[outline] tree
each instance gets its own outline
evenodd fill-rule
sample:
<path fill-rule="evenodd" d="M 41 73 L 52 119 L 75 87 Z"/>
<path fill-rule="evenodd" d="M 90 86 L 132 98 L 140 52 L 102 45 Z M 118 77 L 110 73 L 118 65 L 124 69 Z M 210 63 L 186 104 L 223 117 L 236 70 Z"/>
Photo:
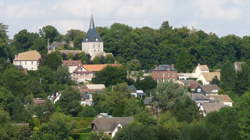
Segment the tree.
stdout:
<path fill-rule="evenodd" d="M 157 82 L 156 81 L 151 78 L 153 77 L 147 76 L 149 77 L 145 77 L 143 80 L 139 80 L 139 78 L 136 82 L 136 86 L 137 88 L 142 90 L 145 91 L 146 91 L 156 88 L 157 84 Z"/>
<path fill-rule="evenodd" d="M 29 114 L 29 112 L 25 109 L 24 105 L 18 97 L 16 99 L 15 97 L 14 103 L 13 101 L 10 105 L 10 113 L 12 120 L 16 121 L 17 122 L 26 122 L 31 118 L 31 114 Z"/>
<path fill-rule="evenodd" d="M 134 59 L 127 62 L 127 67 L 129 71 L 136 71 L 140 70 L 141 66 L 140 61 L 138 59 Z"/>
<path fill-rule="evenodd" d="M 113 55 L 108 55 L 104 57 L 104 63 L 107 64 L 111 64 L 115 63 L 115 57 L 114 59 Z"/>
<path fill-rule="evenodd" d="M 134 139 L 139 140 L 157 140 L 157 136 L 155 130 L 152 126 L 148 126 L 136 123 L 133 123 L 131 124 L 119 131 L 118 132 L 114 138 L 116 140 L 136 140 Z"/>
<path fill-rule="evenodd" d="M 124 82 L 126 81 L 126 69 L 122 66 L 115 67 L 111 66 L 108 66 L 101 71 L 96 73 L 95 76 L 96 74 L 95 78 L 92 79 L 93 83 L 102 84 L 106 84 L 104 85 L 109 86 Z"/>
<path fill-rule="evenodd" d="M 96 109 L 90 106 L 85 106 L 85 108 L 84 106 L 78 114 L 78 116 L 83 117 L 95 117 L 97 114 L 95 110 Z"/>
<path fill-rule="evenodd" d="M 59 100 L 56 104 L 60 109 L 63 113 L 72 115 L 73 116 L 77 116 L 77 115 L 80 111 L 81 110 L 80 101 L 80 93 L 73 89 L 69 88 L 63 91 L 61 96 Z"/>
<path fill-rule="evenodd" d="M 104 62 L 104 57 L 102 56 L 95 56 L 93 60 L 92 59 L 93 64 L 103 64 Z"/>
<path fill-rule="evenodd" d="M 49 40 L 50 44 L 51 43 L 55 41 L 60 40 L 60 34 L 56 28 L 50 25 L 46 25 L 48 26 L 42 27 L 39 32 L 41 36 L 47 40 Z"/>
<path fill-rule="evenodd" d="M 89 54 L 85 54 L 84 52 L 77 54 L 72 58 L 75 60 L 81 60 L 82 64 L 89 64 L 90 62 L 91 57 L 90 56 Z"/>
<path fill-rule="evenodd" d="M 14 97 L 11 93 L 10 91 L 9 91 L 5 88 L 1 86 L 0 87 L 0 108 L 4 109 L 5 110 L 9 111 L 9 105 L 14 101 Z"/>
<path fill-rule="evenodd" d="M 15 68 L 11 68 L 6 70 L 5 70 L 0 80 L 0 84 L 2 85 L 10 91 L 15 96 L 21 97 L 22 98 L 30 94 L 31 92 L 29 88 L 29 80 L 27 76 L 22 72 L 20 71 Z"/>
<path fill-rule="evenodd" d="M 35 33 L 31 33 L 29 32 L 25 29 L 23 30 L 22 30 L 16 34 L 14 35 L 14 39 L 13 44 L 15 47 L 15 51 L 11 53 L 17 54 L 15 53 L 17 53 L 21 52 L 26 51 L 32 48 L 33 44 L 35 40 L 39 39 L 39 34 Z"/>
<path fill-rule="evenodd" d="M 10 118 L 8 112 L 4 111 L 5 110 L 0 109 L 0 126 L 1 124 L 0 131 L 0 136 L 1 140 L 5 140 L 14 139 L 15 137 L 16 130 L 15 129 L 10 123 Z"/>
<path fill-rule="evenodd" d="M 240 67 L 242 67 L 240 71 L 236 72 L 236 78 L 234 92 L 241 95 L 244 94 L 248 89 L 249 91 L 250 83 L 249 85 L 250 81 L 250 67 L 246 64 L 244 64 Z"/>
<path fill-rule="evenodd" d="M 7 28 L 9 28 L 5 25 L 1 23 L 0 24 L 0 58 L 7 58 L 8 56 L 7 43 L 8 43 Z"/>
<path fill-rule="evenodd" d="M 246 93 L 242 96 L 241 97 L 239 102 L 236 107 L 236 108 L 238 111 L 238 116 L 237 114 L 238 118 L 237 117 L 238 121 L 238 126 L 240 128 L 236 130 L 239 130 L 239 134 L 240 138 L 244 140 L 246 139 L 250 139 L 250 116 L 249 118 L 250 114 L 250 93 L 248 93 L 250 92 Z M 235 117 L 231 119 L 235 119 L 234 122 L 236 119 L 236 117 Z M 230 134 L 230 131 L 229 132 Z"/>
<path fill-rule="evenodd" d="M 201 140 L 199 139 L 208 140 L 209 138 L 209 134 L 210 136 L 208 129 L 204 123 L 205 122 L 194 122 L 184 127 L 181 132 L 180 140 Z"/>
<path fill-rule="evenodd" d="M 79 48 L 77 49 L 81 49 L 82 44 L 81 44 L 83 39 L 85 35 L 85 33 L 79 30 L 72 29 L 68 31 L 67 32 L 65 36 L 66 40 L 69 41 L 73 41 L 74 45 L 74 47 Z"/>
<path fill-rule="evenodd" d="M 40 130 L 36 133 L 32 135 L 33 139 L 45 139 L 62 140 L 66 140 L 70 139 L 70 132 L 73 128 L 73 124 L 69 117 L 64 115 L 65 114 L 59 113 L 54 113 L 51 117 L 48 123 L 46 123 L 42 124 Z"/>
<path fill-rule="evenodd" d="M 46 66 L 52 69 L 53 70 L 57 70 L 58 67 L 61 66 L 62 62 L 62 57 L 59 52 L 53 52 L 51 53 L 46 56 L 45 57 L 42 62 L 41 64 L 42 66 Z"/>
<path fill-rule="evenodd" d="M 157 107 L 163 111 L 167 111 L 173 108 L 176 102 L 179 100 L 183 101 L 187 95 L 187 93 L 183 87 L 182 89 L 179 85 L 172 82 L 162 82 L 164 83 L 159 83 L 154 91 L 152 91 L 153 101 L 155 102 L 156 106 Z"/>
<path fill-rule="evenodd" d="M 240 139 L 239 134 L 239 128 L 237 122 L 238 119 L 236 110 L 233 108 L 224 108 L 219 111 L 220 112 L 215 112 L 208 114 L 205 120 L 205 124 L 208 130 L 209 135 L 209 139 L 214 139 L 227 140 L 231 140 Z M 228 125 L 229 124 L 231 125 Z"/>
<path fill-rule="evenodd" d="M 179 54 L 176 61 L 176 67 L 179 72 L 184 72 L 192 70 L 190 69 L 193 68 L 192 63 L 192 57 L 187 50 L 183 49 L 184 50 L 180 50 Z"/>
<path fill-rule="evenodd" d="M 235 89 L 236 73 L 234 69 L 234 68 L 233 64 L 228 61 L 222 66 L 221 71 L 221 84 L 222 88 L 226 91 L 231 91 L 231 92 Z"/>

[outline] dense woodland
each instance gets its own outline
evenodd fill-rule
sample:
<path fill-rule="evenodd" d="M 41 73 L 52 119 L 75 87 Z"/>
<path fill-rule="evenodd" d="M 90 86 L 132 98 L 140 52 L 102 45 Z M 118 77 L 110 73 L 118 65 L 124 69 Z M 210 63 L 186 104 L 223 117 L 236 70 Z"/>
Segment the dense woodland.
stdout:
<path fill-rule="evenodd" d="M 215 34 L 208 34 L 202 31 L 189 30 L 185 27 L 181 28 L 173 28 L 165 21 L 158 30 L 147 27 L 139 28 L 132 28 L 126 25 L 115 23 L 109 28 L 100 26 L 98 30 L 103 38 L 106 52 L 112 52 L 115 57 L 103 58 L 96 58 L 91 62 L 88 55 L 83 53 L 75 56 L 64 56 L 57 52 L 47 54 L 47 44 L 56 41 L 73 41 L 75 48 L 64 46 L 60 49 L 80 49 L 85 32 L 78 30 L 70 30 L 64 35 L 59 33 L 54 26 L 46 26 L 40 29 L 38 33 L 32 33 L 22 29 L 11 40 L 7 35 L 7 25 L 0 24 L 0 130 L 0 140 L 49 140 L 88 139 L 92 140 L 105 139 L 111 139 L 104 135 L 91 132 L 88 125 L 98 113 L 106 112 L 113 116 L 135 116 L 135 122 L 121 130 L 114 139 L 119 140 L 198 140 L 202 139 L 207 140 L 250 140 L 250 66 L 248 62 L 250 58 L 250 36 L 238 37 L 234 35 L 219 37 Z M 201 117 L 195 104 L 187 95 L 187 89 L 170 82 L 157 84 L 150 76 L 140 80 L 142 73 L 138 72 L 138 80 L 127 79 L 127 71 L 149 70 L 158 64 L 175 64 L 179 72 L 191 71 L 198 63 L 207 64 L 214 69 L 221 68 L 221 82 L 213 81 L 220 86 L 223 94 L 228 94 L 234 99 L 234 107 L 224 108 L 205 117 Z M 71 87 L 77 86 L 75 82 L 71 81 L 67 69 L 61 66 L 62 59 L 80 59 L 84 63 L 112 63 L 116 61 L 125 66 L 116 68 L 108 67 L 98 73 L 93 82 L 106 84 L 107 88 L 103 93 L 94 95 L 94 105 L 90 107 L 81 107 L 80 102 L 80 93 Z M 11 62 L 15 54 L 32 49 L 37 50 L 44 56 L 38 71 L 28 72 L 13 66 Z M 143 100 L 131 97 L 127 88 L 129 84 L 133 84 L 138 88 L 142 89 L 152 96 L 154 108 L 161 111 L 152 112 L 144 106 Z M 33 97 L 46 99 L 50 95 L 60 91 L 63 95 L 56 104 L 48 102 L 45 106 L 33 106 L 32 101 Z M 241 72 L 235 72 L 232 62 L 245 61 Z M 29 123 L 30 127 L 24 127 L 19 123 Z"/>

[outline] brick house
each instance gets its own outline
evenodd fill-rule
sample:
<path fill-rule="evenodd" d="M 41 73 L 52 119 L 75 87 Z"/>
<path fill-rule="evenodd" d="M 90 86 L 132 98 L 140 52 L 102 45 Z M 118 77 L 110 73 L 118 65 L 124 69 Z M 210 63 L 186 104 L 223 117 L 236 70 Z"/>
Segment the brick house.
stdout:
<path fill-rule="evenodd" d="M 177 80 L 178 76 L 178 74 L 176 70 L 173 65 L 160 65 L 158 66 L 154 69 L 152 71 L 152 78 L 158 82 L 163 81 L 163 82 L 166 81 L 173 80 Z"/>

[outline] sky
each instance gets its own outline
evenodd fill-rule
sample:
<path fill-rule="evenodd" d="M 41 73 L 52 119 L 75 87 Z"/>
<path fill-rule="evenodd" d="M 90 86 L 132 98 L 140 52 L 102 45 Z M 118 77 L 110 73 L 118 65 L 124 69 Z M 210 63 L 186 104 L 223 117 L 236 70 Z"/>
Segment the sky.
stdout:
<path fill-rule="evenodd" d="M 94 16 L 96 26 L 104 26 L 108 27 L 114 23 L 122 23 L 134 27 L 140 27 L 147 26 L 158 29 L 163 21 L 169 21 L 170 25 L 174 27 L 181 27 L 186 26 L 188 27 L 215 33 L 220 36 L 224 36 L 230 34 L 234 34 L 241 36 L 250 35 L 250 0 L 0 0 L 0 23 L 3 23 L 9 26 L 8 35 L 11 37 L 22 29 L 26 29 L 31 32 L 38 32 L 40 28 L 46 25 L 54 25 L 61 33 L 65 33 L 70 29 L 78 29 L 86 31 L 89 26 L 89 20 L 92 13 Z"/>

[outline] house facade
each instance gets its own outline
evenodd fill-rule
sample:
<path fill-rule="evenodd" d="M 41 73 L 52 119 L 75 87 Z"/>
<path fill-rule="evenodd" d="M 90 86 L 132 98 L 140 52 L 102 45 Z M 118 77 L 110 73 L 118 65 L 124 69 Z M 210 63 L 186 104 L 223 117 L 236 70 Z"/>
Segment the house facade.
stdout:
<path fill-rule="evenodd" d="M 15 66 L 19 66 L 23 68 L 23 69 L 27 69 L 29 71 L 34 71 L 38 70 L 38 65 L 39 67 L 41 57 L 40 53 L 34 50 L 30 51 L 28 51 L 20 53 L 16 55 L 15 56 L 14 61 L 13 59 L 13 63 Z"/>
<path fill-rule="evenodd" d="M 173 65 L 160 65 L 158 66 L 154 69 L 152 71 L 152 78 L 158 82 L 161 82 L 173 80 L 173 81 L 178 79 L 178 74 L 176 70 Z"/>
<path fill-rule="evenodd" d="M 76 70 L 75 69 L 71 75 L 72 80 L 79 82 L 89 82 L 95 77 L 95 73 L 104 69 L 105 67 L 110 66 L 114 67 L 121 66 L 120 64 L 87 64 L 89 65 L 84 65 L 78 66 Z"/>
<path fill-rule="evenodd" d="M 72 74 L 78 67 L 82 65 L 81 61 L 79 60 L 64 60 L 62 63 L 62 65 L 67 67 L 70 74 Z"/>

